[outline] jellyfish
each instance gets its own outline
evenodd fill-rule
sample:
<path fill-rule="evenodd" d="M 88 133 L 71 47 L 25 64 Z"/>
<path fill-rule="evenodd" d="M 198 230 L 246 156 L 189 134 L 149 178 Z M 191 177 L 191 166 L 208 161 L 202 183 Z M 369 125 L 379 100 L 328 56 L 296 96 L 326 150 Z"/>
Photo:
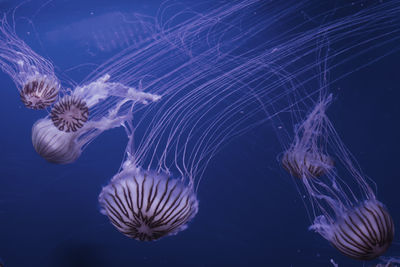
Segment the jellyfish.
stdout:
<path fill-rule="evenodd" d="M 16 85 L 22 102 L 26 107 L 34 110 L 45 109 L 51 106 L 57 100 L 60 90 L 60 83 L 54 72 L 54 68 L 51 62 L 36 53 L 22 40 L 16 35 L 15 30 L 8 22 L 5 14 L 0 21 L 0 66 L 3 71 L 9 75 Z"/>
<path fill-rule="evenodd" d="M 302 179 L 318 178 L 330 172 L 334 167 L 334 159 L 327 154 L 324 154 L 318 147 L 318 142 L 321 134 L 321 130 L 323 127 L 323 118 L 320 114 L 324 114 L 327 104 L 321 101 L 321 103 L 316 104 L 314 109 L 300 125 L 296 131 L 301 133 L 301 135 L 296 134 L 292 143 L 288 149 L 284 152 L 281 160 L 282 166 L 290 175 Z M 326 101 L 330 102 L 330 98 Z"/>
<path fill-rule="evenodd" d="M 32 142 L 35 149 L 38 154 L 49 162 L 59 164 L 66 164 L 74 162 L 80 155 L 85 146 L 103 132 L 109 129 L 121 126 L 125 120 L 129 120 L 132 116 L 131 110 L 135 104 L 140 103 L 145 104 L 159 100 L 161 96 L 143 92 L 116 82 L 109 82 L 110 76 L 106 74 L 95 81 L 85 85 L 76 87 L 70 94 L 63 97 L 54 105 L 49 116 L 39 120 L 33 125 L 32 132 Z"/>
<path fill-rule="evenodd" d="M 198 212 L 199 202 L 197 195 L 197 186 L 210 157 L 218 146 L 219 138 L 214 139 L 215 143 L 209 141 L 199 142 L 205 138 L 212 138 L 212 129 L 222 126 L 216 122 L 210 123 L 208 115 L 217 118 L 222 114 L 220 108 L 224 106 L 223 100 L 232 91 L 238 90 L 246 78 L 237 78 L 248 72 L 252 65 L 262 68 L 252 61 L 240 61 L 236 63 L 222 57 L 218 58 L 223 42 L 216 45 L 192 39 L 202 33 L 207 33 L 210 38 L 221 34 L 221 28 L 211 31 L 215 26 L 214 15 L 210 17 L 196 14 L 195 20 L 191 19 L 171 32 L 158 38 L 140 53 L 129 54 L 125 56 L 136 64 L 119 78 L 123 77 L 130 73 L 150 72 L 154 74 L 161 72 L 158 79 L 142 84 L 143 88 L 162 95 L 162 101 L 148 108 L 143 117 L 125 121 L 123 125 L 127 133 L 128 143 L 120 170 L 103 188 L 99 196 L 99 202 L 102 214 L 106 215 L 110 222 L 119 232 L 128 237 L 140 241 L 154 241 L 164 237 L 174 235 L 186 229 Z M 233 19 L 241 10 L 237 7 L 245 5 L 241 3 L 237 5 L 227 5 L 217 9 L 222 21 Z M 113 61 L 114 72 L 120 66 L 126 69 L 127 64 Z M 227 75 L 219 69 L 229 67 L 232 71 L 231 75 Z M 193 53 L 188 55 L 185 44 L 190 44 Z M 178 40 L 183 43 L 178 46 L 175 39 L 182 35 L 186 38 Z M 205 25 L 198 31 L 199 22 Z M 157 67 L 163 61 L 163 70 Z M 101 68 L 108 69 L 108 62 Z M 150 63 L 147 54 L 152 55 Z M 238 43 L 246 42 L 238 39 Z M 242 16 L 238 21 L 244 21 Z M 175 60 L 170 60 L 173 54 Z M 244 64 L 239 69 L 238 64 Z"/>
<path fill-rule="evenodd" d="M 101 212 L 109 218 L 111 222 L 118 231 L 130 238 L 142 241 L 153 241 L 165 236 L 173 235 L 187 228 L 187 223 L 198 213 L 198 201 L 195 193 L 192 187 L 185 184 L 180 180 L 175 178 L 171 178 L 169 174 L 144 171 L 136 166 L 132 157 L 128 155 L 128 159 L 123 164 L 122 170 L 112 178 L 111 182 L 103 188 L 99 197 L 99 201 L 101 208 Z"/>
<path fill-rule="evenodd" d="M 387 209 L 383 204 L 376 200 L 367 200 L 350 209 L 349 209 L 338 215 L 334 223 L 327 221 L 326 216 L 317 217 L 311 228 L 319 233 L 341 252 L 345 255 L 358 260 L 372 260 L 384 254 L 391 244 L 394 237 L 394 224 L 392 218 Z"/>

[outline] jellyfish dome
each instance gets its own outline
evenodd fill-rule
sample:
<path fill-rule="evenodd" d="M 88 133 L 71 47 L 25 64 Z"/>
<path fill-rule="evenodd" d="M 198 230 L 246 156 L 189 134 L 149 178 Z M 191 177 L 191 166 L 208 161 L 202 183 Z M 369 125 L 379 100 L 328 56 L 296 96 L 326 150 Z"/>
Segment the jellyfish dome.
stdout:
<path fill-rule="evenodd" d="M 60 87 L 57 81 L 53 78 L 49 78 L 45 75 L 37 75 L 28 78 L 20 91 L 21 100 L 27 108 L 36 109 L 44 109 L 48 107 L 56 101 L 60 90 Z"/>
<path fill-rule="evenodd" d="M 51 120 L 47 119 L 40 119 L 33 125 L 32 132 L 32 142 L 35 149 L 37 153 L 43 157 L 48 161 L 52 163 L 61 164 L 65 164 L 73 162 L 81 155 L 81 150 L 78 143 L 75 141 L 79 133 L 73 132 L 67 132 L 61 131 L 56 128 Z M 42 134 L 45 132 L 47 134 Z"/>
<path fill-rule="evenodd" d="M 333 222 L 329 221 L 326 217 L 322 215 L 316 218 L 313 225 L 309 228 L 319 233 L 341 252 L 345 255 L 352 258 L 360 260 L 372 260 L 384 254 L 391 244 L 394 237 L 394 226 L 392 218 L 383 204 L 376 200 L 369 200 L 352 209 L 339 214 L 337 219 Z"/>
<path fill-rule="evenodd" d="M 154 172 L 144 172 L 130 164 L 124 164 L 125 168 L 121 172 L 114 176 L 111 182 L 103 188 L 99 197 L 99 201 L 103 214 L 107 215 L 111 222 L 120 232 L 128 237 L 142 241 L 152 241 L 168 235 L 173 235 L 187 228 L 187 223 L 194 218 L 198 211 L 198 201 L 195 193 L 192 188 L 186 185 L 180 180 L 171 178 L 167 175 Z"/>

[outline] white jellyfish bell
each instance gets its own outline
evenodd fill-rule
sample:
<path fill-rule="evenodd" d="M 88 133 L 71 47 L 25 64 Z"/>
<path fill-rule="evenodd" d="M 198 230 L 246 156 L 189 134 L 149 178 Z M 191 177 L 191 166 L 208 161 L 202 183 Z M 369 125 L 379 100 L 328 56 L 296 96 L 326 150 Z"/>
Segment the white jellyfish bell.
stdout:
<path fill-rule="evenodd" d="M 99 202 L 102 209 L 101 212 L 108 217 L 112 224 L 122 233 L 128 237 L 142 241 L 152 241 L 168 235 L 173 235 L 187 228 L 187 223 L 194 218 L 198 211 L 198 201 L 195 193 L 192 187 L 186 185 L 180 180 L 172 178 L 169 175 L 155 172 L 141 170 L 128 158 L 123 165 L 122 170 L 112 178 L 111 182 L 103 188 L 99 198 Z"/>
<path fill-rule="evenodd" d="M 21 100 L 26 107 L 32 109 L 44 109 L 48 107 L 56 101 L 60 90 L 60 83 L 55 74 L 53 65 L 47 60 L 36 53 L 23 41 L 17 36 L 14 28 L 9 25 L 5 14 L 0 20 L 0 66 L 3 71 L 9 75 L 16 85 L 20 95 Z"/>
<path fill-rule="evenodd" d="M 66 164 L 74 162 L 80 155 L 85 146 L 104 131 L 113 128 L 121 126 L 124 122 L 132 118 L 132 108 L 137 103 L 145 104 L 159 100 L 160 96 L 142 92 L 135 89 L 116 82 L 109 82 L 110 76 L 105 74 L 104 76 L 95 81 L 83 86 L 76 87 L 70 94 L 63 97 L 56 103 L 51 111 L 50 116 L 39 120 L 33 125 L 32 132 L 32 142 L 37 153 L 49 162 L 60 164 Z"/>
<path fill-rule="evenodd" d="M 63 131 L 59 131 L 54 125 L 50 119 L 45 118 L 38 121 L 33 125 L 32 134 L 32 142 L 36 152 L 48 161 L 53 163 L 64 164 L 70 163 L 75 161 L 79 157 L 81 153 L 81 149 L 79 145 L 76 141 L 79 133 L 75 132 L 69 133 Z"/>

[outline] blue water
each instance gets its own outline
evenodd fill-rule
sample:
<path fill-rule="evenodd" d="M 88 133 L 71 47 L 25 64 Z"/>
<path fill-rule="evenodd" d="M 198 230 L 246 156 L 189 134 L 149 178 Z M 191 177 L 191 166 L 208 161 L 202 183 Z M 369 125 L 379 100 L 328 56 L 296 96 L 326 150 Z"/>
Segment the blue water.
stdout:
<path fill-rule="evenodd" d="M 34 111 L 24 108 L 14 84 L 6 74 L 0 72 L 0 112 L 2 121 L 0 135 L 0 255 L 7 267 L 67 267 L 189 266 L 329 266 L 331 257 L 341 266 L 363 266 L 363 263 L 346 258 L 333 248 L 320 236 L 307 230 L 310 223 L 303 204 L 292 180 L 281 168 L 275 157 L 282 150 L 274 131 L 268 123 L 230 142 L 208 165 L 198 192 L 200 211 L 187 229 L 175 236 L 167 237 L 155 242 L 144 243 L 128 239 L 114 229 L 105 216 L 100 214 L 97 198 L 101 189 L 119 169 L 127 140 L 125 133 L 121 128 L 105 132 L 88 147 L 76 163 L 64 166 L 49 164 L 34 151 L 31 141 L 31 127 L 36 120 L 46 115 L 46 111 Z M 399 180 L 400 118 L 400 53 L 394 53 L 336 83 L 333 88 L 335 99 L 328 113 L 342 139 L 357 159 L 364 172 L 378 184 L 378 199 L 388 206 L 396 226 L 400 221 Z M 17 32 L 35 51 L 52 60 L 57 68 L 62 70 L 88 62 L 101 62 L 127 45 L 134 45 L 141 30 L 135 28 L 134 38 L 117 40 L 105 48 L 107 37 L 96 42 L 93 32 L 103 30 L 114 40 L 112 22 L 120 32 L 129 29 L 115 14 L 132 11 L 155 16 L 160 1 L 70 1 L 54 0 L 42 9 L 33 20 L 37 33 L 27 24 L 22 23 Z M 27 16 L 40 10 L 40 0 L 22 10 Z M 0 1 L 0 8 L 4 11 L 16 5 L 14 1 Z M 400 245 L 393 244 L 387 255 L 400 255 Z M 100 29 L 91 29 L 94 20 Z M 192 1 L 181 1 L 190 6 Z M 79 73 L 73 79 L 80 80 Z M 395 241 L 400 239 L 396 232 Z"/>

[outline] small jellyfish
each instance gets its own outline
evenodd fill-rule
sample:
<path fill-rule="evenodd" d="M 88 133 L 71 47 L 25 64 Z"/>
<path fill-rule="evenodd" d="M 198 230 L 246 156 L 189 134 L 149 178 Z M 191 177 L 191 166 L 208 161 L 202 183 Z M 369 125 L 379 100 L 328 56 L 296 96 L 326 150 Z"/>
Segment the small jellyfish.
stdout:
<path fill-rule="evenodd" d="M 20 92 L 20 96 L 23 103 L 27 108 L 36 109 L 44 109 L 48 107 L 56 101 L 59 93 L 60 89 L 58 82 L 53 79 L 50 79 L 45 76 L 36 75 L 36 76 L 29 78 L 23 86 Z"/>
<path fill-rule="evenodd" d="M 130 238 L 142 241 L 152 241 L 168 235 L 172 235 L 187 228 L 187 222 L 191 220 L 196 214 L 198 210 L 198 202 L 195 194 L 191 188 L 186 186 L 181 180 L 171 178 L 167 175 L 140 171 L 135 168 L 128 167 L 116 175 L 108 185 L 104 187 L 99 197 L 100 206 L 102 207 L 102 213 L 107 215 L 113 225 L 123 234 Z"/>
<path fill-rule="evenodd" d="M 394 235 L 394 224 L 391 216 L 383 204 L 376 200 L 368 200 L 356 207 L 345 211 L 341 214 L 339 214 L 334 222 L 327 221 L 325 216 L 317 217 L 311 228 L 319 233 L 341 252 L 345 255 L 352 258 L 360 260 L 371 260 L 376 258 L 385 253 L 393 241 Z"/>
<path fill-rule="evenodd" d="M 333 169 L 334 165 L 333 159 L 325 153 L 319 149 L 318 143 L 320 138 L 321 130 L 321 126 L 324 122 L 325 117 L 323 115 L 327 104 L 330 100 L 330 97 L 325 104 L 325 102 L 319 103 L 309 115 L 300 125 L 299 129 L 297 129 L 300 134 L 295 136 L 295 139 L 288 150 L 284 152 L 281 161 L 283 168 L 293 176 L 299 178 L 318 178 Z"/>
<path fill-rule="evenodd" d="M 0 20 L 0 66 L 3 71 L 9 75 L 16 85 L 20 95 L 21 100 L 26 107 L 34 110 L 44 109 L 52 105 L 57 99 L 60 89 L 60 83 L 55 74 L 53 65 L 47 60 L 36 53 L 23 41 L 18 37 L 13 27 L 8 24 L 5 14 Z"/>
<path fill-rule="evenodd" d="M 300 178 L 317 178 L 327 173 L 334 166 L 334 162 L 330 156 L 318 153 L 316 154 L 310 152 L 304 151 L 289 150 L 284 153 L 282 160 L 282 164 L 283 168 L 287 171 L 293 176 Z"/>
<path fill-rule="evenodd" d="M 72 96 L 66 96 L 55 104 L 51 111 L 50 117 L 53 122 L 55 127 L 56 127 L 61 131 L 69 132 L 71 131 L 75 132 L 83 126 L 88 119 L 89 114 L 89 110 L 85 102 L 76 97 Z"/>

